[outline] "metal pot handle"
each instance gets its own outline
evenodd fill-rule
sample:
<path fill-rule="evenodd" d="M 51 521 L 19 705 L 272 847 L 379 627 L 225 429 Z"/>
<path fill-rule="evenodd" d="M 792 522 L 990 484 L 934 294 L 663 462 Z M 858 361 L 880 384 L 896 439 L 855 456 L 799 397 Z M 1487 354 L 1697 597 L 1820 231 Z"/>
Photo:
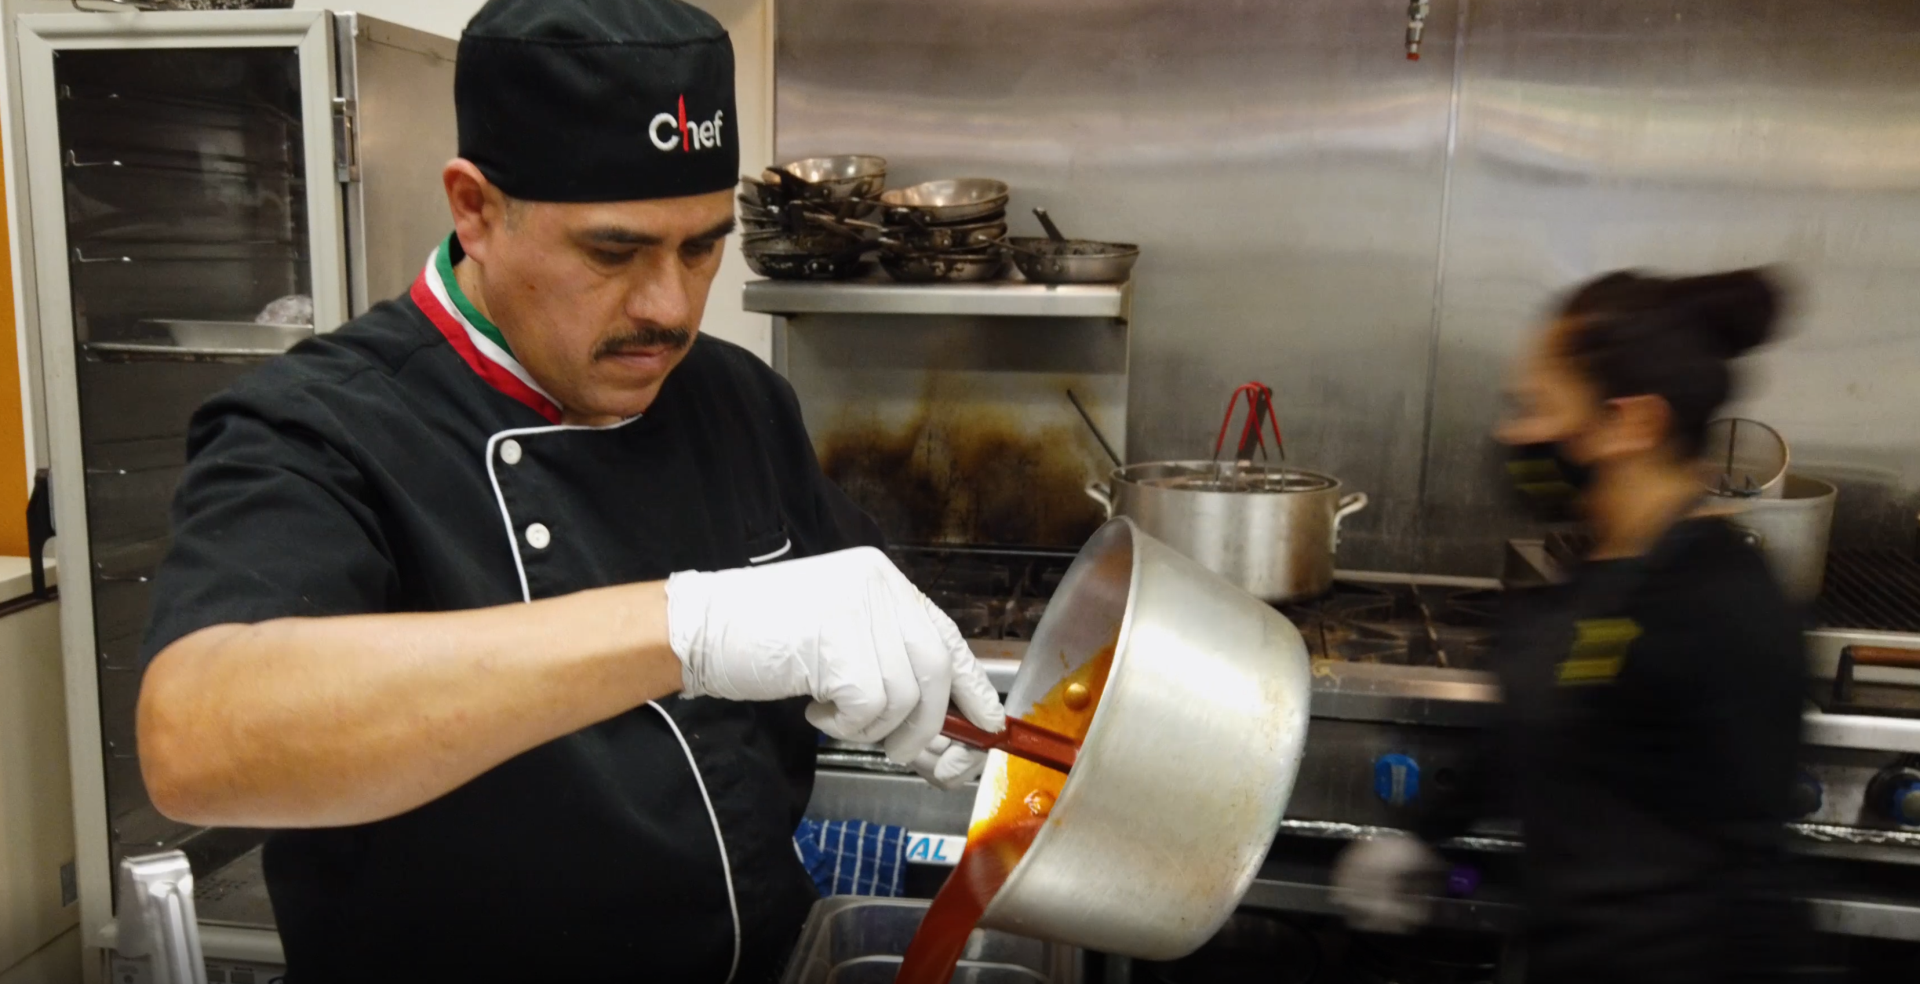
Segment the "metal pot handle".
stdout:
<path fill-rule="evenodd" d="M 1104 508 L 1106 519 L 1111 520 L 1114 516 L 1114 505 L 1110 489 L 1106 486 L 1098 482 L 1089 482 L 1084 489 L 1085 494 Z"/>
<path fill-rule="evenodd" d="M 1338 549 L 1342 523 L 1344 519 L 1365 509 L 1369 503 L 1369 497 L 1364 493 L 1356 492 L 1343 497 L 1339 500 L 1337 508 L 1333 518 L 1333 532 L 1334 550 Z"/>

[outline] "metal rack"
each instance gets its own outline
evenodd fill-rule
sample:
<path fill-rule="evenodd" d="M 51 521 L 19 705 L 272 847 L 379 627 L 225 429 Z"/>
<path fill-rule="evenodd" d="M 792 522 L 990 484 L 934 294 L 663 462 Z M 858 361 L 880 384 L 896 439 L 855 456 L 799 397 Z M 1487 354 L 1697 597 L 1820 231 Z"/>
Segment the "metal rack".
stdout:
<path fill-rule="evenodd" d="M 1823 627 L 1920 634 L 1920 564 L 1911 555 L 1893 551 L 1856 551 L 1838 550 L 1829 552 L 1822 592 L 1814 604 L 1818 621 Z"/>
<path fill-rule="evenodd" d="M 457 142 L 452 100 L 455 42 L 349 13 L 291 10 L 142 13 L 25 15 L 18 19 L 26 178 L 35 234 L 30 265 L 40 308 L 57 551 L 72 576 L 62 584 L 61 635 L 67 670 L 68 739 L 75 785 L 76 863 L 84 946 L 111 948 L 116 932 L 111 872 L 120 856 L 178 847 L 211 890 L 259 901 L 258 831 L 195 828 L 161 817 L 146 794 L 135 742 L 141 647 L 152 602 L 152 576 L 168 545 L 168 505 L 185 461 L 187 432 L 194 409 L 263 360 L 403 289 L 423 256 L 445 233 L 445 206 L 424 195 Z M 269 909 L 251 904 L 210 906 L 201 914 L 208 957 L 282 963 Z M 311 299 L 311 328 L 254 325 L 255 318 L 295 294 Z"/>

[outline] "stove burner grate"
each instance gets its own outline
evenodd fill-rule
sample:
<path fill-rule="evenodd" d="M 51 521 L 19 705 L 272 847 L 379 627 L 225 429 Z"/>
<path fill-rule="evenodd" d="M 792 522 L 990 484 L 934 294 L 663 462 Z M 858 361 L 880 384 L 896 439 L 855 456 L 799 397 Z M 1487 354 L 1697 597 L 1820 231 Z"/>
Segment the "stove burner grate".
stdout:
<path fill-rule="evenodd" d="M 895 547 L 888 552 L 894 561 L 915 585 L 949 615 L 966 638 L 974 640 L 1030 640 L 1051 597 L 1074 558 L 1072 554 L 1037 551 L 1012 551 L 943 547 Z"/>
<path fill-rule="evenodd" d="M 1342 661 L 1468 669 L 1485 667 L 1499 595 L 1497 590 L 1400 583 L 1338 582 L 1331 593 L 1313 601 L 1278 606 L 1301 631 L 1312 656 Z"/>
<path fill-rule="evenodd" d="M 1822 627 L 1908 633 L 1920 633 L 1920 562 L 1902 552 L 1837 550 L 1829 552 L 1822 591 L 1815 605 L 1815 616 Z"/>
<path fill-rule="evenodd" d="M 1307 602 L 1278 606 L 1300 630 L 1313 657 L 1343 661 L 1475 669 L 1484 668 L 1499 600 L 1498 590 L 1386 581 L 1339 581 L 1327 595 Z M 1030 640 L 1050 600 L 1075 556 L 1067 553 L 936 546 L 891 547 L 889 555 L 913 583 L 953 619 L 965 638 L 981 641 Z"/>

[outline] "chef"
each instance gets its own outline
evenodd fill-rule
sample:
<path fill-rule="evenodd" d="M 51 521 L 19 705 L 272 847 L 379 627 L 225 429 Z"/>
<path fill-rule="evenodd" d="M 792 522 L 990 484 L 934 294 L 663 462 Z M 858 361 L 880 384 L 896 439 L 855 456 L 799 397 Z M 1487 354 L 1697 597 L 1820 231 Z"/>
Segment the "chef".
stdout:
<path fill-rule="evenodd" d="M 821 475 L 789 385 L 746 351 L 697 331 L 729 231 L 740 144 L 730 41 L 713 18 L 677 0 L 492 0 L 463 34 L 456 87 L 461 148 L 443 172 L 453 229 L 406 294 L 265 366 L 198 411 L 174 512 L 174 547 L 156 578 L 137 725 L 143 774 L 157 809 L 190 824 L 270 829 L 264 867 L 292 981 L 762 981 L 776 975 L 815 895 L 790 838 L 810 794 L 817 734 L 881 743 L 891 757 L 948 786 L 977 771 L 980 755 L 937 736 L 950 702 L 988 731 L 1005 727 L 997 696 L 955 628 L 877 551 L 878 529 Z"/>

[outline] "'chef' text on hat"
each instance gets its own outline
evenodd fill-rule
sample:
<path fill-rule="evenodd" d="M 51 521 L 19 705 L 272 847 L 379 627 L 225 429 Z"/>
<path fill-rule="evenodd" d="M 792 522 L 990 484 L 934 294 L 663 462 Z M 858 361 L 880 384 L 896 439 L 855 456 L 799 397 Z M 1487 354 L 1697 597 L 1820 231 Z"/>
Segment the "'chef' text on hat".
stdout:
<path fill-rule="evenodd" d="M 737 182 L 739 156 L 732 45 L 724 29 L 710 15 L 678 0 L 491 0 L 475 15 L 461 38 L 455 84 L 461 156 L 475 164 L 496 186 L 517 199 L 556 202 L 606 202 L 680 197 L 729 189 Z"/>

